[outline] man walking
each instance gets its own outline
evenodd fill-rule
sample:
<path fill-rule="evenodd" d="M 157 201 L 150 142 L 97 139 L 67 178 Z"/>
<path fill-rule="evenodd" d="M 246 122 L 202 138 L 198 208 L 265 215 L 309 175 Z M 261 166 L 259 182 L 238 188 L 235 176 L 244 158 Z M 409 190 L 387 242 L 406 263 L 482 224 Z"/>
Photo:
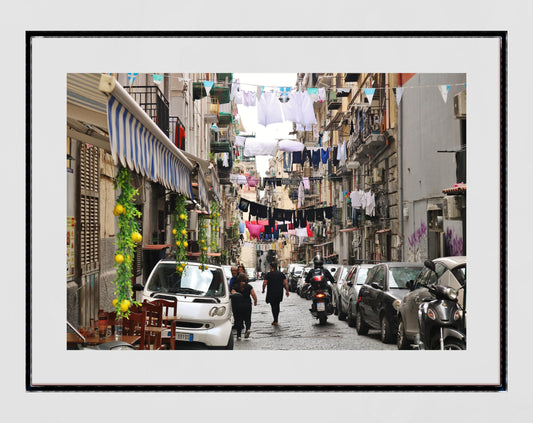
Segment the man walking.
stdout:
<path fill-rule="evenodd" d="M 289 289 L 287 280 L 284 274 L 277 269 L 277 263 L 273 262 L 269 264 L 271 271 L 266 274 L 262 289 L 263 294 L 265 291 L 265 286 L 267 289 L 266 302 L 270 304 L 273 317 L 272 325 L 278 325 L 278 318 L 280 310 L 280 304 L 283 298 L 283 288 L 285 288 L 287 298 L 289 295 Z"/>

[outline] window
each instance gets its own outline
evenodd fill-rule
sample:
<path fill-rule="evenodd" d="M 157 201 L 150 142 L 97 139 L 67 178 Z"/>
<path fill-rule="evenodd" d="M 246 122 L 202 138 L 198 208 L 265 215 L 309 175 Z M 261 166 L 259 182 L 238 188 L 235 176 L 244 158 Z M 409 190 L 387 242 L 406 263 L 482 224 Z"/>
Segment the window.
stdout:
<path fill-rule="evenodd" d="M 411 280 L 415 280 L 419 273 L 420 273 L 421 269 L 416 267 L 394 267 L 389 269 L 389 288 L 407 288 L 407 281 Z"/>

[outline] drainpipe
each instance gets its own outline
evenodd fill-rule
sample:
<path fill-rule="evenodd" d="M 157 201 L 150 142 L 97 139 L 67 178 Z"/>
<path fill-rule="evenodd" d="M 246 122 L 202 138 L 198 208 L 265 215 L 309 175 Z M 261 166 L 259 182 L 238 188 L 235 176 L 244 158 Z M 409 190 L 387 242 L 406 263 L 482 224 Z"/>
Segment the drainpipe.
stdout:
<path fill-rule="evenodd" d="M 404 261 L 404 224 L 403 201 L 403 125 L 402 121 L 403 117 L 403 103 L 401 100 L 398 106 L 398 179 L 399 201 L 399 217 L 400 239 L 400 261 Z"/>

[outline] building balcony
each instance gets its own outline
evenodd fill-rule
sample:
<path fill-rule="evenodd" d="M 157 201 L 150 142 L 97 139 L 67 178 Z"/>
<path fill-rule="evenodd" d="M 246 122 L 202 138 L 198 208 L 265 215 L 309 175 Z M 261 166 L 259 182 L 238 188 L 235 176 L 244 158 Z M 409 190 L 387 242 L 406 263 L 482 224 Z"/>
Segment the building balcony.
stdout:
<path fill-rule="evenodd" d="M 170 134 L 169 109 L 169 102 L 157 86 L 125 86 L 125 88 L 131 96 L 151 118 L 168 138 Z"/>

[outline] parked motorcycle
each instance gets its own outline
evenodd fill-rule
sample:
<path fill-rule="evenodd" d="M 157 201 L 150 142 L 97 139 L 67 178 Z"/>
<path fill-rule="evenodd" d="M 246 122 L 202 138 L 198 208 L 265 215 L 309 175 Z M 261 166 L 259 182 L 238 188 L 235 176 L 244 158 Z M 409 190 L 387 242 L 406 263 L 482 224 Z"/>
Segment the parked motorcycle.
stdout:
<path fill-rule="evenodd" d="M 464 287 L 459 288 L 459 290 L 440 285 L 433 285 L 428 288 L 434 298 L 429 298 L 420 305 L 418 311 L 418 315 L 419 333 L 417 341 L 419 349 L 444 350 L 466 350 L 466 312 L 461 306 L 458 301 L 458 294 Z"/>
<path fill-rule="evenodd" d="M 82 343 L 78 344 L 78 349 L 83 350 L 135 350 L 135 347 L 130 344 L 123 341 L 119 340 L 112 341 L 93 346 L 89 346 L 86 339 L 71 323 L 67 321 L 67 324 L 82 341 Z"/>
<path fill-rule="evenodd" d="M 309 309 L 314 318 L 318 318 L 319 322 L 321 325 L 325 324 L 327 320 L 327 316 L 333 314 L 334 310 L 331 298 L 331 287 L 329 283 L 322 272 L 317 272 L 317 274 L 312 275 L 310 281 L 312 305 L 310 309 Z"/>

